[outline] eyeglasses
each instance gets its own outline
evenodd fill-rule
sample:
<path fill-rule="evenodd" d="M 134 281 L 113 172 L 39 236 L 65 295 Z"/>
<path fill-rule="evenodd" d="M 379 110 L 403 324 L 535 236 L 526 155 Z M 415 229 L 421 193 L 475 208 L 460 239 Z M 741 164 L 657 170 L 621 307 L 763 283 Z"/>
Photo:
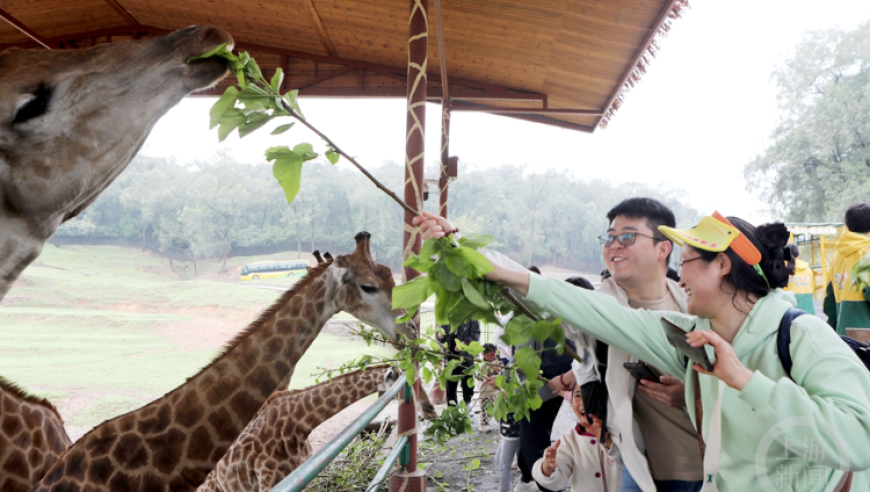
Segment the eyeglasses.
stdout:
<path fill-rule="evenodd" d="M 678 269 L 681 270 L 685 264 L 703 258 L 700 256 L 697 257 L 680 261 L 676 264 Z"/>
<path fill-rule="evenodd" d="M 618 241 L 620 245 L 626 247 L 634 244 L 637 236 L 647 237 L 651 239 L 655 242 L 662 241 L 662 239 L 636 232 L 629 232 L 616 235 L 605 234 L 598 237 L 601 246 L 608 248 L 611 247 L 614 241 Z"/>

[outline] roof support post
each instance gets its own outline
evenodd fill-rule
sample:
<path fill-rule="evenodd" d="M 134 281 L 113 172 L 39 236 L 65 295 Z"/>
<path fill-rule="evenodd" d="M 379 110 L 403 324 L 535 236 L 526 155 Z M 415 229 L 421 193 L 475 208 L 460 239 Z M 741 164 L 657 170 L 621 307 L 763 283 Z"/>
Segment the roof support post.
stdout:
<path fill-rule="evenodd" d="M 448 186 L 449 180 L 448 171 L 449 149 L 449 129 L 451 113 L 450 102 L 442 100 L 442 104 L 441 153 L 440 157 L 441 165 L 441 172 L 439 182 L 439 215 L 448 219 Z"/>
<path fill-rule="evenodd" d="M 405 180 L 404 201 L 419 212 L 423 210 L 424 166 L 425 160 L 425 108 L 427 96 L 428 26 L 428 0 L 409 0 L 410 7 L 409 19 L 407 86 Z M 417 468 L 417 450 L 416 413 L 413 398 L 405 397 L 400 404 L 398 414 L 398 435 L 408 435 L 408 447 L 410 458 L 403 470 L 391 476 L 389 483 L 389 492 L 426 492 L 426 476 L 424 470 Z M 418 254 L 422 243 L 419 228 L 412 225 L 413 214 L 404 213 L 403 246 L 403 259 L 413 253 Z M 414 270 L 409 268 L 403 268 L 405 280 L 410 280 L 420 274 Z"/>
<path fill-rule="evenodd" d="M 451 102 L 449 94 L 449 85 L 446 64 L 446 53 L 443 26 L 443 16 L 441 6 L 441 0 L 434 0 L 436 27 L 438 42 L 438 53 L 440 66 L 441 78 L 442 104 L 441 153 L 440 157 L 441 165 L 441 173 L 439 183 L 439 213 L 442 217 L 447 218 L 448 188 L 449 177 L 448 172 L 449 148 L 449 127 L 451 112 Z"/>

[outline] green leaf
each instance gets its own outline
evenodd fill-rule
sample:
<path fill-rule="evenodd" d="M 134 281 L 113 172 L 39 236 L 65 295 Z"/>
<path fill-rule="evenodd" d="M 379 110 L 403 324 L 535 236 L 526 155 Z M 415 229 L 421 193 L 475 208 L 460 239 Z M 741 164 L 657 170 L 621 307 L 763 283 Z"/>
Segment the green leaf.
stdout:
<path fill-rule="evenodd" d="M 448 291 L 442 286 L 436 283 L 435 291 L 436 293 L 435 313 L 436 321 L 439 325 L 449 323 L 448 313 L 452 305 L 462 296 L 457 292 L 452 292 Z"/>
<path fill-rule="evenodd" d="M 453 292 L 459 292 L 462 288 L 461 283 L 461 279 L 452 273 L 444 260 L 440 260 L 434 264 L 430 270 L 430 275 L 433 275 L 436 282 L 440 283 L 446 289 Z"/>
<path fill-rule="evenodd" d="M 502 337 L 504 341 L 510 345 L 520 345 L 528 341 L 531 335 L 531 329 L 534 324 L 534 322 L 526 316 L 521 314 L 513 317 L 509 322 Z"/>
<path fill-rule="evenodd" d="M 531 330 L 532 337 L 539 343 L 543 343 L 549 337 L 553 330 L 553 327 L 549 321 L 545 320 L 540 320 L 534 324 Z"/>
<path fill-rule="evenodd" d="M 431 279 L 427 276 L 419 276 L 410 281 L 395 287 L 392 293 L 392 302 L 393 309 L 409 308 L 420 305 L 435 291 L 431 284 Z"/>
<path fill-rule="evenodd" d="M 396 320 L 396 323 L 406 323 L 412 320 L 416 314 L 420 306 L 416 305 L 409 308 L 407 308 L 407 313 Z"/>
<path fill-rule="evenodd" d="M 248 58 L 245 63 L 244 74 L 249 80 L 258 81 L 263 78 L 262 73 L 257 63 L 252 57 L 248 56 Z"/>
<path fill-rule="evenodd" d="M 564 352 L 565 343 L 566 339 L 565 335 L 564 330 L 560 325 L 561 319 L 557 319 L 556 321 L 552 323 L 553 328 L 549 338 L 557 343 L 556 351 L 561 356 Z"/>
<path fill-rule="evenodd" d="M 290 123 L 288 124 L 280 125 L 271 132 L 271 135 L 278 135 L 285 132 L 291 128 L 295 123 Z"/>
<path fill-rule="evenodd" d="M 284 76 L 282 68 L 278 67 L 275 72 L 270 82 L 271 87 L 276 93 L 280 93 L 281 86 L 284 78 Z"/>
<path fill-rule="evenodd" d="M 466 269 L 468 263 L 462 255 L 451 251 L 446 254 L 444 259 L 450 271 L 461 278 L 469 276 L 469 274 Z"/>
<path fill-rule="evenodd" d="M 476 470 L 480 467 L 480 463 L 481 463 L 479 458 L 474 458 L 471 463 L 471 470 Z"/>
<path fill-rule="evenodd" d="M 499 388 L 505 388 L 506 382 L 506 376 L 504 375 L 500 375 L 496 377 L 495 382 L 496 386 Z"/>
<path fill-rule="evenodd" d="M 476 312 L 478 308 L 472 304 L 462 296 L 460 296 L 460 301 L 455 306 L 451 307 L 448 313 L 448 318 L 452 327 L 457 327 L 461 324 L 466 321 Z"/>
<path fill-rule="evenodd" d="M 334 165 L 337 164 L 340 158 L 340 154 L 336 152 L 333 148 L 330 147 L 326 152 L 325 155 L 329 162 Z"/>
<path fill-rule="evenodd" d="M 272 116 L 266 113 L 258 113 L 252 118 L 251 118 L 245 123 L 239 126 L 239 137 L 243 138 L 252 132 L 263 126 L 271 120 Z"/>
<path fill-rule="evenodd" d="M 275 146 L 267 149 L 265 153 L 266 159 L 268 161 L 281 158 L 298 158 L 301 162 L 301 157 L 297 155 L 294 151 L 290 150 L 288 146 Z"/>
<path fill-rule="evenodd" d="M 471 341 L 467 346 L 465 350 L 467 352 L 472 356 L 475 357 L 484 351 L 484 347 L 477 341 Z"/>
<path fill-rule="evenodd" d="M 482 234 L 470 234 L 460 239 L 460 245 L 471 248 L 477 248 L 484 247 L 491 243 L 494 239 L 494 237 L 490 235 Z"/>
<path fill-rule="evenodd" d="M 226 111 L 219 119 L 220 123 L 218 131 L 219 140 L 220 142 L 224 141 L 231 132 L 240 125 L 246 122 L 246 117 L 237 109 L 233 108 Z"/>
<path fill-rule="evenodd" d="M 212 129 L 220 123 L 220 119 L 228 109 L 233 108 L 239 92 L 234 86 L 229 86 L 222 96 L 215 103 L 210 110 L 210 120 L 209 129 Z"/>
<path fill-rule="evenodd" d="M 283 189 L 288 203 L 292 203 L 299 191 L 301 180 L 302 160 L 297 157 L 295 158 L 276 158 L 273 167 L 273 174 Z"/>
<path fill-rule="evenodd" d="M 462 282 L 462 289 L 466 299 L 478 308 L 486 310 L 492 310 L 492 308 L 480 294 L 471 282 L 468 279 L 464 278 L 460 281 Z"/>
<path fill-rule="evenodd" d="M 297 154 L 305 161 L 311 160 L 317 157 L 319 155 L 314 152 L 312 144 L 306 143 L 302 143 L 297 145 L 293 148 L 293 152 Z"/>
<path fill-rule="evenodd" d="M 530 346 L 520 348 L 516 353 L 514 357 L 518 368 L 526 374 L 527 378 L 532 379 L 536 378 L 539 372 L 541 360 L 537 352 Z"/>
<path fill-rule="evenodd" d="M 473 249 L 462 246 L 455 249 L 454 251 L 464 257 L 467 263 L 476 270 L 476 276 L 472 278 L 478 278 L 487 273 L 493 272 L 494 270 L 491 263 L 480 253 Z"/>
<path fill-rule="evenodd" d="M 304 116 L 303 116 L 297 100 L 298 94 L 298 90 L 291 90 L 284 94 L 283 98 L 294 112 L 298 113 L 304 120 Z"/>
<path fill-rule="evenodd" d="M 432 375 L 432 371 L 428 368 L 423 366 L 422 371 L 423 379 L 426 384 L 427 384 L 431 381 Z"/>

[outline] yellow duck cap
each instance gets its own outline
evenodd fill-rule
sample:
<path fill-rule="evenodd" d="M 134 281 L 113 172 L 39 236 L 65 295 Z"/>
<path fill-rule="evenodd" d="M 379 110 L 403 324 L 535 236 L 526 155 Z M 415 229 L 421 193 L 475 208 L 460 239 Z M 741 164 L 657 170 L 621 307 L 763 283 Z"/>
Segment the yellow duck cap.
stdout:
<path fill-rule="evenodd" d="M 690 229 L 682 230 L 664 226 L 659 226 L 659 231 L 680 246 L 689 245 L 701 250 L 716 252 L 723 252 L 730 246 L 734 252 L 750 265 L 757 265 L 761 260 L 761 254 L 751 241 L 736 228 L 723 216 L 715 211 L 712 216 L 704 216 L 697 225 Z"/>

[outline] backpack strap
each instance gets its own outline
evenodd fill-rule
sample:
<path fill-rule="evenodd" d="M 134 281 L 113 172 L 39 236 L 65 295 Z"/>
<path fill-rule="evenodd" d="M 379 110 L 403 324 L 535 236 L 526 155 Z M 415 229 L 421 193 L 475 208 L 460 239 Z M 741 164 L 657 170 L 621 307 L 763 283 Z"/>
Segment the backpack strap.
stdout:
<path fill-rule="evenodd" d="M 806 314 L 806 312 L 795 308 L 790 307 L 784 314 L 779 327 L 777 335 L 777 352 L 783 367 L 791 379 L 791 372 L 793 365 L 793 361 L 791 357 L 789 345 L 790 345 L 790 328 L 793 320 L 802 315 Z"/>

